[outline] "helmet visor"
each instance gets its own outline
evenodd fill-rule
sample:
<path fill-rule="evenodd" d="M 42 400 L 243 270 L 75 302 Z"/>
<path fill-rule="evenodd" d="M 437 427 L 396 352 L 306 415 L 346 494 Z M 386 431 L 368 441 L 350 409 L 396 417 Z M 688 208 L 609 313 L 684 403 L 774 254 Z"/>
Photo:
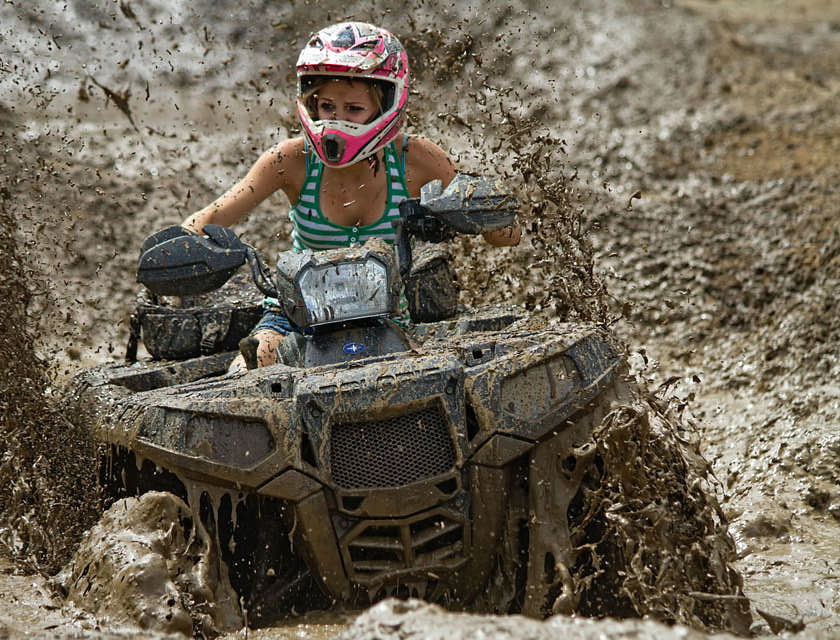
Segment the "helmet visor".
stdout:
<path fill-rule="evenodd" d="M 376 113 L 372 116 L 371 121 L 390 111 L 394 106 L 396 91 L 396 86 L 391 82 L 387 80 L 376 78 L 360 77 L 355 74 L 327 75 L 314 74 L 312 75 L 301 75 L 299 79 L 298 95 L 300 102 L 304 107 L 313 121 L 319 122 L 317 103 L 320 89 L 328 83 L 334 81 L 362 82 L 368 85 L 370 96 L 376 108 Z"/>

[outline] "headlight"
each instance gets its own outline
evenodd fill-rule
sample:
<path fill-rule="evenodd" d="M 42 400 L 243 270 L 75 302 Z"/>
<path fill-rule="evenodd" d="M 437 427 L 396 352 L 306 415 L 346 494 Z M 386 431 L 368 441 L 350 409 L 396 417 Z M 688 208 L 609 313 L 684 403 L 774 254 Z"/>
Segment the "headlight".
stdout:
<path fill-rule="evenodd" d="M 387 316 L 395 312 L 399 301 L 400 281 L 393 249 L 381 239 L 373 239 L 361 247 L 316 252 L 308 251 L 300 253 L 284 252 L 278 259 L 278 289 L 285 312 L 291 322 L 300 327 L 307 327 L 364 318 Z"/>
<path fill-rule="evenodd" d="M 374 257 L 368 257 L 365 261 L 335 263 L 327 265 L 311 266 L 300 274 L 298 282 L 302 298 L 309 313 L 311 326 L 366 317 L 385 316 L 390 313 L 387 267 Z"/>

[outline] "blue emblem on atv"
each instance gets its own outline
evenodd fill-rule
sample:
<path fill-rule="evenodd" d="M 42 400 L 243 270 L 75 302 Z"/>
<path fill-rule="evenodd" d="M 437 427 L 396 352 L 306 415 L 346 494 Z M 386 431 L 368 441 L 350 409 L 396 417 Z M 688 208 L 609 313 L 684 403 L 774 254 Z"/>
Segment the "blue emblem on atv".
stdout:
<path fill-rule="evenodd" d="M 351 342 L 344 345 L 343 349 L 346 354 L 353 355 L 357 355 L 363 353 L 365 350 L 365 345 Z"/>

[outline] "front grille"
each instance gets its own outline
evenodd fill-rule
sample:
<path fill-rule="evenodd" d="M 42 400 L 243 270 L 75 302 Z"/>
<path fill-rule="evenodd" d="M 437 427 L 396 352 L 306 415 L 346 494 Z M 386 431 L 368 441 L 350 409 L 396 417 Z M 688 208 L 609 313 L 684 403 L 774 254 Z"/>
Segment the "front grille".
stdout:
<path fill-rule="evenodd" d="M 439 513 L 415 521 L 390 524 L 382 523 L 371 523 L 354 534 L 352 538 L 343 541 L 345 557 L 349 557 L 354 579 L 360 583 L 377 582 L 402 575 L 407 571 L 416 570 L 453 569 L 464 560 L 465 534 L 463 523 L 449 514 Z"/>
<path fill-rule="evenodd" d="M 428 408 L 417 412 L 379 421 L 337 424 L 332 427 L 330 446 L 330 466 L 332 477 L 336 484 L 345 489 L 384 487 L 396 487 L 444 473 L 453 468 L 455 463 L 455 449 L 446 421 L 437 408 Z"/>

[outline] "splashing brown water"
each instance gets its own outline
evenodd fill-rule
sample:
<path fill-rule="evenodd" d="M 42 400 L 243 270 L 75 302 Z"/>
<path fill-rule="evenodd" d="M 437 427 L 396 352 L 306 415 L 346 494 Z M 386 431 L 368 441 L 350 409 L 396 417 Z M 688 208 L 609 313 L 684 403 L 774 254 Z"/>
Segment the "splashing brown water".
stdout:
<path fill-rule="evenodd" d="M 73 559 L 59 578 L 67 600 L 89 612 L 109 627 L 140 628 L 154 632 L 214 637 L 221 631 L 234 631 L 242 627 L 243 622 L 236 596 L 229 584 L 225 568 L 220 561 L 212 539 L 182 500 L 167 492 L 148 492 L 136 498 L 126 498 L 113 504 L 83 540 Z"/>
<path fill-rule="evenodd" d="M 669 623 L 679 623 L 701 629 L 730 629 L 746 635 L 750 627 L 749 601 L 742 593 L 742 577 L 730 566 L 736 555 L 733 541 L 727 531 L 727 521 L 713 492 L 721 490 L 712 476 L 710 464 L 699 454 L 697 430 L 683 419 L 680 404 L 647 393 L 639 403 L 623 406 L 607 416 L 593 434 L 598 460 L 584 481 L 581 509 L 570 519 L 586 533 L 577 543 L 578 557 L 573 571 L 579 581 L 580 613 L 587 616 L 646 617 Z M 605 508 L 605 514 L 598 514 L 598 507 Z"/>
<path fill-rule="evenodd" d="M 80 408 L 59 404 L 52 395 L 51 382 L 46 373 L 46 364 L 36 356 L 27 312 L 33 294 L 42 283 L 20 254 L 17 243 L 18 235 L 15 218 L 10 208 L 10 192 L 7 184 L 0 185 L 0 297 L 5 303 L 0 319 L 0 360 L 5 364 L 0 370 L 0 440 L 3 448 L 0 457 L 0 542 L 16 560 L 25 566 L 46 574 L 54 573 L 69 559 L 83 532 L 98 516 L 95 470 L 95 447 L 86 430 L 67 418 Z"/>

